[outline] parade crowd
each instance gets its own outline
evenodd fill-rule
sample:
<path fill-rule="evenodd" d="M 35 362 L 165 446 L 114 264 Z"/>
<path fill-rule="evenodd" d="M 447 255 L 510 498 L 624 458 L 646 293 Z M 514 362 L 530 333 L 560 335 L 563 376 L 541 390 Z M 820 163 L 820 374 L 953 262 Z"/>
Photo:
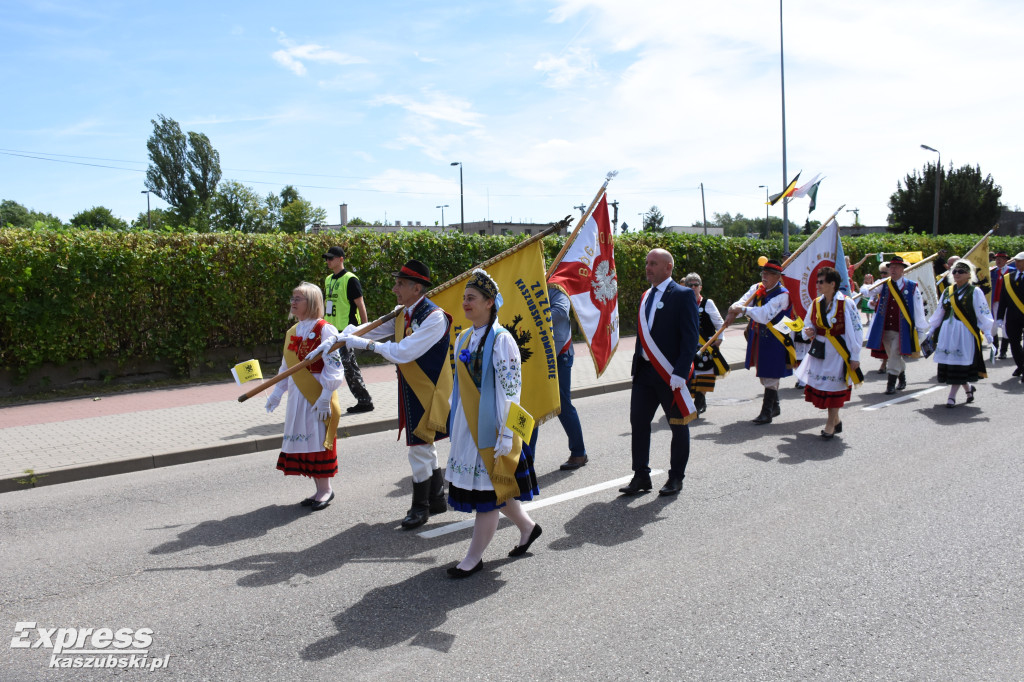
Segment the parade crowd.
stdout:
<path fill-rule="evenodd" d="M 720 350 L 722 331 L 741 316 L 747 320 L 744 368 L 754 370 L 763 388 L 762 404 L 752 423 L 765 426 L 781 414 L 780 380 L 795 375 L 806 401 L 827 413 L 820 437 L 829 441 L 844 431 L 840 411 L 863 380 L 862 349 L 881 359 L 888 396 L 906 388 L 906 360 L 932 356 L 938 382 L 950 386 L 945 406 L 955 408 L 961 388 L 967 404 L 975 401 L 976 384 L 986 377 L 985 346 L 1004 359 L 1009 348 L 1018 376 L 1024 383 L 1024 254 L 995 253 L 989 288 L 980 286 L 975 266 L 968 259 L 952 257 L 940 282 L 939 306 L 927 317 L 919 284 L 903 275 L 908 263 L 897 254 L 882 266 L 883 283 L 876 284 L 870 274 L 857 292 L 844 291 L 842 273 L 828 266 L 814 272 L 815 297 L 802 319 L 794 319 L 793 293 L 784 286 L 782 262 L 762 258 L 759 281 L 722 313 L 705 294 L 699 273 L 689 273 L 676 282 L 672 254 L 655 248 L 645 258 L 646 289 L 636 312 L 638 335 L 632 363 L 630 406 L 632 480 L 618 492 L 631 496 L 653 489 L 650 464 L 651 426 L 660 407 L 671 429 L 668 477 L 658 494 L 675 496 L 682 491 L 690 447 L 689 423 L 707 409 L 707 395 L 731 370 Z M 278 470 L 314 479 L 315 493 L 299 502 L 315 511 L 324 510 L 335 496 L 330 480 L 339 472 L 336 434 L 341 412 L 338 390 L 345 383 L 357 401 L 349 413 L 374 410 L 353 351 L 373 352 L 397 366 L 399 434 L 404 430 L 413 484 L 411 505 L 400 527 L 413 530 L 449 508 L 475 514 L 473 536 L 463 559 L 446 570 L 451 579 L 465 578 L 484 568 L 483 554 L 497 531 L 500 511 L 519 529 L 519 541 L 507 555 L 523 556 L 543 531 L 521 505 L 540 493 L 534 464 L 537 430 L 526 440 L 508 424 L 524 392 L 521 354 L 514 337 L 498 320 L 503 294 L 486 270 L 475 269 L 466 281 L 461 310 L 472 326 L 460 332 L 454 344 L 455 372 L 451 370 L 449 347 L 452 316 L 424 295 L 432 284 L 429 266 L 411 259 L 393 274 L 397 315 L 370 330 L 359 279 L 344 266 L 345 250 L 335 245 L 323 255 L 330 272 L 322 287 L 303 281 L 291 293 L 289 318 L 296 320 L 284 338 L 282 372 L 310 357 L 312 364 L 276 384 L 265 405 L 271 413 L 289 392 Z M 561 470 L 576 470 L 589 462 L 580 422 L 569 392 L 573 355 L 569 299 L 559 287 L 549 285 L 550 312 L 557 356 L 560 422 L 568 437 L 569 455 Z M 439 463 L 436 442 L 449 437 L 450 450 L 446 467 Z M 847 266 L 849 280 L 862 262 Z M 871 320 L 866 336 L 861 313 Z"/>

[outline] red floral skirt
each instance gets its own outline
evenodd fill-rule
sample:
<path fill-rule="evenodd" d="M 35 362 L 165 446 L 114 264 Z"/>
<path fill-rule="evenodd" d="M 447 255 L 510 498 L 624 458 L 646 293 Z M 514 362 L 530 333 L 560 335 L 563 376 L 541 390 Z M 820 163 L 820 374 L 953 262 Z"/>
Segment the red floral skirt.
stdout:
<path fill-rule="evenodd" d="M 338 462 L 336 452 L 336 439 L 329 450 L 306 453 L 290 453 L 280 452 L 276 468 L 281 471 L 287 476 L 298 475 L 314 478 L 333 478 L 338 472 Z"/>
<path fill-rule="evenodd" d="M 851 399 L 852 393 L 851 387 L 847 387 L 844 391 L 838 391 L 832 392 L 819 390 L 807 385 L 804 390 L 805 396 L 805 401 L 809 402 L 819 409 L 839 408 Z"/>

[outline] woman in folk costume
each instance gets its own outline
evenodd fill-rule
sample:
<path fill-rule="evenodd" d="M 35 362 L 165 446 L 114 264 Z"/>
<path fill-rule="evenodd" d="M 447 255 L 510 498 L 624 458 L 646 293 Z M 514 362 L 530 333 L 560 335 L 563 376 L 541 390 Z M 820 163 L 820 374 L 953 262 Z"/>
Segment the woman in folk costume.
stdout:
<path fill-rule="evenodd" d="M 931 334 L 935 340 L 934 360 L 938 365 L 938 380 L 951 386 L 946 405 L 950 408 L 955 407 L 958 389 L 963 386 L 969 404 L 974 401 L 975 388 L 972 383 L 987 376 L 982 349 L 982 336 L 991 344 L 992 338 L 991 334 L 994 321 L 983 290 L 974 285 L 977 281 L 975 266 L 965 259 L 960 259 L 954 263 L 948 276 L 950 286 L 943 291 L 938 307 L 930 319 Z"/>
<path fill-rule="evenodd" d="M 509 552 L 509 556 L 521 556 L 541 534 L 541 527 L 530 518 L 520 504 L 539 492 L 531 451 L 505 424 L 512 404 L 519 404 L 522 386 L 521 357 L 515 339 L 496 319 L 502 301 L 497 285 L 482 269 L 475 269 L 467 283 L 463 298 L 463 312 L 473 326 L 461 333 L 455 344 L 456 368 L 450 423 L 451 446 L 446 474 L 449 485 L 449 504 L 458 511 L 476 512 L 474 531 L 466 556 L 447 571 L 451 578 L 464 578 L 483 569 L 482 554 L 496 533 L 499 521 L 499 510 L 516 525 L 520 533 L 520 542 Z"/>
<path fill-rule="evenodd" d="M 283 441 L 276 468 L 287 476 L 300 475 L 313 478 L 316 485 L 315 494 L 299 503 L 316 511 L 326 508 L 334 497 L 330 481 L 338 471 L 336 448 L 336 433 L 341 412 L 336 390 L 345 380 L 339 352 L 335 351 L 321 357 L 309 366 L 276 385 L 266 403 L 268 414 L 277 408 L 285 391 L 291 391 L 286 407 Z M 280 372 L 294 366 L 320 345 L 321 338 L 336 335 L 338 331 L 324 320 L 324 301 L 320 287 L 308 282 L 303 282 L 292 292 L 289 319 L 295 318 L 297 322 L 286 335 Z"/>
<path fill-rule="evenodd" d="M 851 398 L 853 385 L 863 381 L 858 367 L 863 337 L 863 329 L 856 303 L 840 291 L 841 279 L 839 272 L 829 266 L 818 271 L 816 282 L 819 295 L 812 303 L 805 316 L 802 335 L 810 344 L 810 348 L 796 371 L 797 378 L 805 384 L 805 399 L 816 407 L 827 410 L 827 422 L 820 435 L 827 440 L 843 430 L 839 409 Z"/>
<path fill-rule="evenodd" d="M 707 411 L 706 393 L 713 392 L 717 378 L 726 376 L 731 368 L 719 349 L 723 339 L 719 338 L 703 353 L 696 356 L 694 363 L 694 377 L 689 387 L 698 414 Z M 688 273 L 681 283 L 692 290 L 697 295 L 699 342 L 702 347 L 725 322 L 713 300 L 702 296 L 702 279 L 698 273 Z"/>

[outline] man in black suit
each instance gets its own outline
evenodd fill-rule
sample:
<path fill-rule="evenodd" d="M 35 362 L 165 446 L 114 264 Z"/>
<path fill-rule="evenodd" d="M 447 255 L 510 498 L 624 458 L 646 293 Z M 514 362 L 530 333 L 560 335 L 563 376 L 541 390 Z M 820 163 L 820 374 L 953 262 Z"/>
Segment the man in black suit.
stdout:
<path fill-rule="evenodd" d="M 1022 347 L 1022 338 L 1024 338 L 1024 250 L 1014 256 L 1014 264 L 1003 276 L 1003 288 L 1000 300 L 1000 307 L 998 315 L 1005 320 L 1006 331 L 1016 368 L 1012 375 L 1020 378 L 1024 384 L 1024 347 Z"/>
<path fill-rule="evenodd" d="M 638 337 L 632 365 L 633 380 L 630 405 L 630 418 L 632 433 L 632 466 L 634 474 L 628 486 L 620 489 L 621 494 L 632 495 L 652 488 L 649 463 L 651 423 L 659 406 L 663 409 L 671 427 L 670 467 L 668 480 L 658 493 L 662 495 L 676 495 L 682 490 L 684 474 L 689 455 L 689 423 L 697 414 L 686 384 L 698 346 L 698 309 L 695 295 L 692 290 L 675 282 L 672 277 L 674 259 L 668 251 L 654 248 L 646 257 L 646 279 L 652 286 L 642 297 L 638 319 Z"/>

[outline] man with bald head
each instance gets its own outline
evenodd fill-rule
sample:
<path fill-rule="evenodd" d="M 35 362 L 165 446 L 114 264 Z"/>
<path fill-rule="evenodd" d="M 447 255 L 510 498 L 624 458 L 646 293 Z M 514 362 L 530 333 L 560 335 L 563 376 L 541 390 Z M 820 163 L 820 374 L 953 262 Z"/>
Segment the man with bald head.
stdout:
<path fill-rule="evenodd" d="M 633 380 L 630 403 L 633 479 L 619 492 L 625 495 L 634 495 L 652 488 L 649 465 L 651 424 L 660 405 L 671 427 L 670 466 L 667 483 L 658 492 L 662 495 L 676 495 L 682 490 L 684 474 L 689 454 L 689 423 L 697 414 L 686 385 L 698 346 L 698 311 L 695 293 L 690 288 L 677 284 L 673 278 L 674 258 L 665 249 L 653 249 L 646 256 L 646 279 L 651 285 L 642 298 L 638 315 L 638 334 L 632 367 Z"/>

